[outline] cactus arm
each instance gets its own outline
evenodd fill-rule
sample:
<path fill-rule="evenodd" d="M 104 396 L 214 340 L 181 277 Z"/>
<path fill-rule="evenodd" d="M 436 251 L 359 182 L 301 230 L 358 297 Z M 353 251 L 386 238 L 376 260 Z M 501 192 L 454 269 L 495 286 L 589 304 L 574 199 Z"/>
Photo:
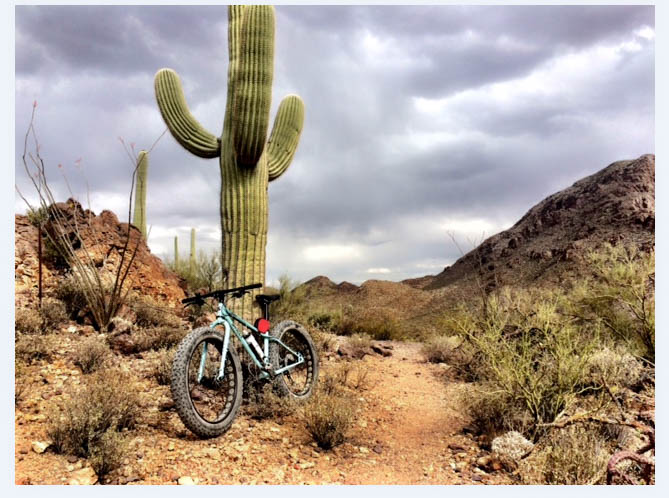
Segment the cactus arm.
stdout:
<path fill-rule="evenodd" d="M 208 158 L 218 157 L 220 153 L 220 140 L 202 127 L 189 111 L 177 73 L 170 69 L 161 69 L 156 73 L 154 82 L 156 98 L 159 108 L 164 120 L 175 139 L 186 149 L 199 157 Z"/>
<path fill-rule="evenodd" d="M 274 9 L 270 6 L 245 6 L 242 12 L 241 28 L 237 45 L 237 60 L 235 64 L 234 89 L 232 112 L 232 132 L 233 144 L 237 161 L 241 166 L 255 167 L 264 150 L 269 122 L 269 114 L 271 103 L 271 88 L 273 77 L 274 39 Z"/>
<path fill-rule="evenodd" d="M 288 167 L 291 163 L 298 145 L 304 121 L 304 104 L 301 98 L 296 95 L 289 95 L 283 99 L 278 109 L 271 135 L 267 146 L 269 181 L 277 179 Z"/>

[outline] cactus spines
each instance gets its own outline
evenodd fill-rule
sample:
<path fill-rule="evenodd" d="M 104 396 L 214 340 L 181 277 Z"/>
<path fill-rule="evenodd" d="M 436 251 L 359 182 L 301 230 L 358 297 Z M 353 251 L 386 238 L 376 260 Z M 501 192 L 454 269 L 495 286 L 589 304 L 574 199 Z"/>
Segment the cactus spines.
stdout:
<path fill-rule="evenodd" d="M 196 263 L 196 244 L 195 237 L 196 233 L 195 228 L 192 227 L 190 237 L 190 245 L 189 266 L 189 270 L 192 275 L 195 271 Z"/>
<path fill-rule="evenodd" d="M 174 236 L 174 267 L 175 271 L 179 271 L 179 261 L 178 240 L 178 236 Z"/>
<path fill-rule="evenodd" d="M 218 157 L 222 181 L 220 205 L 224 273 L 228 274 L 226 287 L 235 287 L 264 281 L 268 218 L 267 184 L 283 174 L 293 159 L 304 122 L 304 104 L 297 95 L 288 95 L 280 104 L 269 140 L 267 141 L 273 72 L 274 40 L 274 9 L 270 6 L 242 6 L 228 7 L 228 42 L 229 47 L 228 90 L 222 136 L 218 139 L 199 124 L 188 110 L 178 75 L 170 69 L 161 69 L 155 76 L 156 99 L 164 120 L 175 139 L 190 152 L 201 157 Z M 230 302 L 232 309 L 246 317 L 251 317 L 253 298 L 248 294 L 244 299 Z"/>
<path fill-rule="evenodd" d="M 146 214 L 146 192 L 147 184 L 148 162 L 148 153 L 144 150 L 140 150 L 138 157 L 138 164 L 136 174 L 135 203 L 133 218 L 133 224 L 140 230 L 146 240 L 147 235 Z"/>

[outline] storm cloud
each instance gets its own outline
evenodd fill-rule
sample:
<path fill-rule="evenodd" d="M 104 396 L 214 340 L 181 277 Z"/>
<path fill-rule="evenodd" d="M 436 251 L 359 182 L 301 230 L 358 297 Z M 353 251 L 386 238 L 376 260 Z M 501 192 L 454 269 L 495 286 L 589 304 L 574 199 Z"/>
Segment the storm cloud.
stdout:
<path fill-rule="evenodd" d="M 418 6 L 278 6 L 272 117 L 283 95 L 297 92 L 306 103 L 306 119 L 300 146 L 288 173 L 269 185 L 270 213 L 267 276 L 270 283 L 284 272 L 301 281 L 319 274 L 358 283 L 370 278 L 399 279 L 436 273 L 460 255 L 447 234 L 454 233 L 463 247 L 510 226 L 540 199 L 615 161 L 654 152 L 654 82 L 655 30 L 653 6 Z M 171 67 L 179 73 L 191 111 L 210 132 L 220 134 L 225 107 L 227 79 L 227 7 L 212 6 L 17 6 L 15 12 L 16 183 L 23 192 L 31 194 L 20 158 L 34 99 L 38 102 L 36 126 L 54 190 L 62 199 L 70 195 L 55 167 L 61 162 L 74 192 L 85 202 L 87 180 L 93 210 L 111 209 L 125 220 L 132 167 L 118 138 L 138 149 L 150 147 L 165 129 L 153 95 L 153 76 L 160 67 Z M 211 251 L 221 242 L 218 209 L 220 180 L 217 161 L 200 159 L 188 153 L 167 132 L 151 154 L 148 185 L 149 244 L 154 254 L 171 256 L 172 238 L 178 234 L 185 249 L 191 226 L 198 230 L 198 247 Z M 16 212 L 26 211 L 23 202 L 16 197 Z"/>

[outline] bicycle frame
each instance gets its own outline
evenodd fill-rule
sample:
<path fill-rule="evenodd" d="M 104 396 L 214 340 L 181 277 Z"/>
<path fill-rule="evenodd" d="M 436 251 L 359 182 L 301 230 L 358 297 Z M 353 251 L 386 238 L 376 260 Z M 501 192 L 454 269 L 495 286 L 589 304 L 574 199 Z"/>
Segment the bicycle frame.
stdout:
<path fill-rule="evenodd" d="M 223 302 L 219 302 L 215 321 L 210 326 L 211 329 L 221 325 L 225 328 L 223 347 L 221 353 L 222 357 L 217 380 L 223 379 L 227 353 L 230 345 L 230 341 L 231 331 L 235 335 L 251 358 L 254 363 L 261 371 L 260 378 L 275 377 L 293 369 L 305 361 L 303 357 L 300 353 L 293 350 L 277 338 L 272 336 L 268 333 L 260 333 L 256 327 L 229 310 Z M 269 358 L 269 342 L 275 342 L 279 344 L 297 358 L 296 362 L 284 366 L 275 370 L 271 366 Z M 246 339 L 236 326 L 235 321 L 239 323 L 253 332 L 259 333 L 263 338 L 263 342 L 262 355 L 260 359 L 256 353 L 251 347 Z M 198 383 L 203 378 L 206 360 L 207 343 L 206 340 L 203 344 L 198 375 Z"/>

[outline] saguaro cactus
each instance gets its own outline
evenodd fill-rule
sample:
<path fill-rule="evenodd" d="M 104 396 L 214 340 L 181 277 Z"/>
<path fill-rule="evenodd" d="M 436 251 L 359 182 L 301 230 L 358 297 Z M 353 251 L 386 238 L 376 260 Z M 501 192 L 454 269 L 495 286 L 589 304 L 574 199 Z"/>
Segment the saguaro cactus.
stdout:
<path fill-rule="evenodd" d="M 195 235 L 196 233 L 195 228 L 192 228 L 190 238 L 190 249 L 189 266 L 189 270 L 192 275 L 195 271 L 196 263 L 196 246 Z"/>
<path fill-rule="evenodd" d="M 179 270 L 179 262 L 178 241 L 178 236 L 174 236 L 174 270 L 177 271 Z"/>
<path fill-rule="evenodd" d="M 139 151 L 138 160 L 138 164 L 136 173 L 135 200 L 133 219 L 133 223 L 141 232 L 146 239 L 147 235 L 146 214 L 146 194 L 147 184 L 148 162 L 148 154 L 145 150 Z"/>
<path fill-rule="evenodd" d="M 274 29 L 274 9 L 270 6 L 230 6 L 228 12 L 229 21 L 228 30 L 229 54 L 228 89 L 222 136 L 218 138 L 204 129 L 191 114 L 187 106 L 178 75 L 171 69 L 161 69 L 155 76 L 156 97 L 162 116 L 175 139 L 186 149 L 199 157 L 210 158 L 218 157 L 222 182 L 220 202 L 223 266 L 227 274 L 227 287 L 234 287 L 264 281 L 268 218 L 267 183 L 280 177 L 290 164 L 298 144 L 304 120 L 304 104 L 297 95 L 288 95 L 280 104 L 269 141 L 266 142 L 271 101 L 271 87 L 273 75 Z M 248 295 L 242 300 L 231 301 L 232 309 L 251 317 L 253 298 Z"/>

